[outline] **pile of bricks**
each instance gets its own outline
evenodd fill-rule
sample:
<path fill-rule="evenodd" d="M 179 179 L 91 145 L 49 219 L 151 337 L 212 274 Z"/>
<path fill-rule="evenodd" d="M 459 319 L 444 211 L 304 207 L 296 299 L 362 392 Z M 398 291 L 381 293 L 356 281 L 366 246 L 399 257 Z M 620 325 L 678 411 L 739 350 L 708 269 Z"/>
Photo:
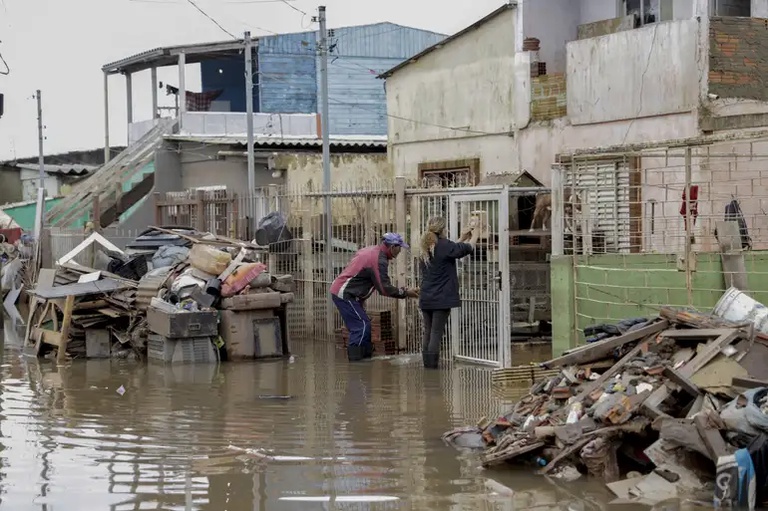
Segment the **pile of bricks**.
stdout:
<path fill-rule="evenodd" d="M 397 354 L 398 349 L 395 334 L 393 316 L 395 315 L 390 311 L 368 311 L 368 314 L 371 319 L 371 337 L 375 355 L 392 355 Z M 349 338 L 349 333 L 346 327 L 342 327 L 337 338 L 337 347 L 341 349 L 346 349 Z"/>

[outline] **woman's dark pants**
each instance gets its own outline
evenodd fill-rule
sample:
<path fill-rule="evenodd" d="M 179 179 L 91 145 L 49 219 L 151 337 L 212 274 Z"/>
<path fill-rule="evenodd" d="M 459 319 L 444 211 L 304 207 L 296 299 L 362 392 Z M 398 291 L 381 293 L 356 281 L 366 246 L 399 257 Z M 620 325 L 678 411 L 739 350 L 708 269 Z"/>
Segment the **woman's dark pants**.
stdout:
<path fill-rule="evenodd" d="M 422 310 L 424 326 L 424 333 L 422 349 L 424 368 L 437 368 L 439 363 L 441 342 L 443 337 L 450 313 L 450 308 L 443 310 Z"/>

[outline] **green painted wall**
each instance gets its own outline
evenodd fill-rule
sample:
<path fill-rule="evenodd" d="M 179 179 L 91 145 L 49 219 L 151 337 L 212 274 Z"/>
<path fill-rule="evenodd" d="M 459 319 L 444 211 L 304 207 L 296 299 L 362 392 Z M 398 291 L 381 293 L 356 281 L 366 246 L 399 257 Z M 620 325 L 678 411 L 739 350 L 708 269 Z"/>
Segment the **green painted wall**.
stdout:
<path fill-rule="evenodd" d="M 575 311 L 573 299 L 574 288 L 573 269 L 573 256 L 552 256 L 550 263 L 550 279 L 552 316 L 553 320 L 552 347 L 553 355 L 558 356 L 564 351 L 575 346 L 576 342 L 575 329 Z"/>
<path fill-rule="evenodd" d="M 625 318 L 655 315 L 661 306 L 689 306 L 685 272 L 677 270 L 677 256 L 669 254 L 604 254 L 579 258 L 575 267 L 571 255 L 552 259 L 553 351 L 557 354 L 577 343 L 583 342 L 583 328 L 590 325 L 618 321 Z M 692 274 L 692 306 L 701 311 L 711 310 L 726 290 L 719 253 L 698 253 L 696 257 L 696 269 Z M 756 251 L 744 253 L 751 297 L 768 305 L 768 252 Z M 573 337 L 574 325 L 577 333 Z"/>
<path fill-rule="evenodd" d="M 34 225 L 36 206 L 35 202 L 25 205 L 13 207 L 3 208 L 3 211 L 11 217 L 23 230 L 28 231 L 34 230 Z M 46 211 L 50 210 L 55 205 L 62 199 L 59 198 L 46 199 Z"/>

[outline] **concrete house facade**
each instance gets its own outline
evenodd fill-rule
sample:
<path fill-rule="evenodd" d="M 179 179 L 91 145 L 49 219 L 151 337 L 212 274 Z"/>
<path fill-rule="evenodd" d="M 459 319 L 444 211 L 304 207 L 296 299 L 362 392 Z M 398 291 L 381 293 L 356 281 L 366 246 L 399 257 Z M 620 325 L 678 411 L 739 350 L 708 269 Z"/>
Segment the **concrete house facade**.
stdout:
<path fill-rule="evenodd" d="M 768 8 L 766 0 L 734 0 L 726 2 L 662 0 L 658 2 L 623 0 L 521 0 L 509 2 L 476 23 L 381 75 L 386 81 L 389 122 L 389 156 L 396 174 L 416 178 L 442 168 L 442 179 L 457 181 L 444 172 L 468 176 L 457 180 L 477 184 L 486 174 L 528 172 L 544 183 L 549 183 L 551 166 L 560 154 L 597 147 L 628 146 L 694 137 L 731 129 L 749 129 L 767 125 L 768 99 L 768 68 L 763 57 L 768 54 L 768 34 L 764 29 Z"/>

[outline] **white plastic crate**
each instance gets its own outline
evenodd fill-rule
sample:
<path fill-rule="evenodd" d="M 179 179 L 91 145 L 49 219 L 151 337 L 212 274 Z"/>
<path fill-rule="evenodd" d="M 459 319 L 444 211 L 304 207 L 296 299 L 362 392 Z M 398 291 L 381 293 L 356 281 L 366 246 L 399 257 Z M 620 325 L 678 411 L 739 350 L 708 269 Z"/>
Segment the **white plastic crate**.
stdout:
<path fill-rule="evenodd" d="M 181 339 L 171 339 L 155 334 L 149 334 L 147 345 L 149 359 L 169 363 L 214 363 L 218 361 L 217 353 L 210 337 L 205 337 Z"/>

